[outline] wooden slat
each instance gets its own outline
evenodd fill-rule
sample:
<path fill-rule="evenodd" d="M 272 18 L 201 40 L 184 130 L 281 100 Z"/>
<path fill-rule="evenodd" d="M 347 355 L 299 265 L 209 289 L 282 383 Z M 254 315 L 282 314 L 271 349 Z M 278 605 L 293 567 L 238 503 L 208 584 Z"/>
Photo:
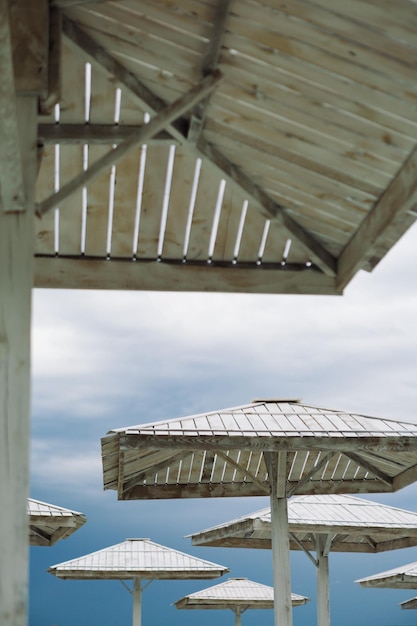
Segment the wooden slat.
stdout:
<path fill-rule="evenodd" d="M 70 46 L 67 42 L 63 41 L 62 97 L 60 103 L 60 119 L 61 123 L 85 122 L 85 66 L 87 59 L 75 48 Z M 60 254 L 79 254 L 81 249 L 82 215 L 82 190 L 78 189 L 71 198 L 63 201 L 59 207 L 59 245 L 58 249 Z M 60 147 L 59 166 L 60 189 L 83 170 L 83 145 L 66 145 Z M 54 215 L 54 211 L 49 215 L 44 215 L 39 222 L 51 224 Z"/>
<path fill-rule="evenodd" d="M 193 217 L 187 254 L 187 259 L 192 260 L 200 260 L 207 261 L 209 256 L 209 248 L 211 232 L 220 182 L 220 180 L 207 164 L 204 161 L 201 168 Z"/>
<path fill-rule="evenodd" d="M 213 260 L 226 260 L 231 261 L 234 257 L 234 252 L 244 199 L 241 193 L 232 186 L 226 183 L 221 210 L 214 250 L 212 256 Z"/>
<path fill-rule="evenodd" d="M 167 171 L 169 154 L 169 146 L 149 146 L 146 153 L 145 177 L 142 195 L 139 228 L 139 234 L 137 256 L 152 259 L 156 259 L 158 255 L 158 245 L 164 199 L 165 183 Z"/>
<path fill-rule="evenodd" d="M 87 185 L 87 212 L 85 254 L 105 257 L 107 253 L 107 232 L 109 216 L 109 206 L 111 174 L 111 165 L 108 165 L 98 176 Z M 91 92 L 90 119 L 91 123 L 111 124 L 114 120 L 115 108 L 115 95 L 116 91 L 114 83 L 94 65 L 91 69 Z M 88 153 L 88 168 L 111 151 L 112 147 L 110 143 L 106 146 L 89 146 Z"/>
<path fill-rule="evenodd" d="M 189 207 L 192 193 L 192 189 L 196 164 L 196 157 L 186 151 L 182 148 L 177 148 L 175 155 L 169 204 L 163 245 L 162 254 L 162 259 L 182 259 L 188 216 Z"/>

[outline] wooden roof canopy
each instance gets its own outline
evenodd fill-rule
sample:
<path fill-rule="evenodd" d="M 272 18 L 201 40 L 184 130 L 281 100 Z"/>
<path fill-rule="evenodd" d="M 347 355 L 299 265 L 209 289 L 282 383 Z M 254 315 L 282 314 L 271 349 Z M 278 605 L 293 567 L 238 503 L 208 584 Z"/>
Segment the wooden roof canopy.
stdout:
<path fill-rule="evenodd" d="M 314 406 L 294 400 L 254 400 L 249 404 L 191 416 L 111 430 L 102 440 L 103 488 L 117 490 L 119 500 L 167 498 L 264 496 L 269 494 L 271 477 L 277 470 L 273 460 L 277 454 L 281 458 L 280 475 L 282 494 L 286 496 L 326 493 L 363 493 L 395 491 L 417 480 L 417 424 L 384 419 Z"/>
<path fill-rule="evenodd" d="M 277 2 L 273 0 L 119 0 L 109 1 L 53 0 L 49 6 L 49 30 L 38 131 L 39 159 L 35 245 L 35 287 L 340 294 L 359 269 L 371 270 L 416 219 L 417 155 L 417 88 L 415 83 L 417 8 L 412 0 L 398 0 L 394 12 L 388 0 L 331 0 Z M 48 21 L 41 11 L 32 19 L 39 27 Z"/>
<path fill-rule="evenodd" d="M 417 545 L 417 513 L 349 495 L 321 494 L 320 495 L 294 496 L 288 501 L 288 517 L 290 536 L 290 550 L 316 551 L 318 536 L 326 537 L 326 552 L 378 553 Z M 193 545 L 203 546 L 271 549 L 271 508 L 267 507 L 230 521 L 190 535 Z"/>
<path fill-rule="evenodd" d="M 29 540 L 31 546 L 52 546 L 59 540 L 67 538 L 82 526 L 87 520 L 84 514 L 68 509 L 33 499 L 28 497 L 27 506 L 27 510 L 29 521 Z"/>

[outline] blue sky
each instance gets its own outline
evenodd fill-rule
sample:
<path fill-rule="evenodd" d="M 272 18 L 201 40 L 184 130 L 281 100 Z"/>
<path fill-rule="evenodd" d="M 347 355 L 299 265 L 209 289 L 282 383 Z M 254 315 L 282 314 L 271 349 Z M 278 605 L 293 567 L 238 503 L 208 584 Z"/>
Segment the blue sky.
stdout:
<path fill-rule="evenodd" d="M 344 297 L 196 294 L 35 290 L 33 304 L 31 497 L 83 512 L 89 520 L 76 534 L 50 548 L 30 548 L 30 626 L 118 626 L 131 623 L 132 607 L 130 595 L 119 581 L 61 581 L 46 572 L 49 566 L 120 542 L 129 537 L 148 537 L 153 541 L 229 567 L 234 578 L 243 576 L 272 586 L 271 557 L 269 551 L 193 547 L 185 535 L 269 505 L 267 498 L 117 502 L 116 493 L 102 490 L 100 438 L 113 428 L 245 404 L 255 398 L 300 398 L 306 403 L 417 422 L 417 286 L 414 273 L 417 265 L 417 230 L 412 228 L 371 274 L 361 272 L 346 289 Z M 400 610 L 399 603 L 414 596 L 416 591 L 363 589 L 352 581 L 417 559 L 417 547 L 376 555 L 331 554 L 330 565 L 332 621 L 339 626 L 407 626 L 415 623 L 415 612 Z M 214 581 L 155 581 L 143 592 L 143 626 L 166 623 L 172 626 L 205 625 L 216 619 L 217 626 L 234 625 L 232 611 L 179 611 L 171 604 L 183 596 L 218 582 Z M 315 570 L 305 555 L 292 552 L 292 591 L 311 597 L 310 604 L 294 609 L 294 626 L 315 624 Z M 417 512 L 417 483 L 395 494 L 370 498 Z M 272 610 L 247 611 L 242 618 L 242 626 L 273 625 Z"/>

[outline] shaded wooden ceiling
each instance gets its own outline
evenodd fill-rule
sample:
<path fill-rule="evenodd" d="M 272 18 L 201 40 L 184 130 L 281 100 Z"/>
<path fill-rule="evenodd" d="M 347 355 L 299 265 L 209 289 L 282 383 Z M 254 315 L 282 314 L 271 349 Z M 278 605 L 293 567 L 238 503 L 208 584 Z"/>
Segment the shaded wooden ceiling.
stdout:
<path fill-rule="evenodd" d="M 288 3 L 275 0 L 134 0 L 92 2 L 88 0 L 54 0 L 49 10 L 48 88 L 41 101 L 38 132 L 40 161 L 37 190 L 35 286 L 43 287 L 325 294 L 340 294 L 360 268 L 371 271 L 417 217 L 417 87 L 415 77 L 417 54 L 417 4 L 410 0 L 397 0 L 394 11 L 389 0 L 292 0 Z"/>

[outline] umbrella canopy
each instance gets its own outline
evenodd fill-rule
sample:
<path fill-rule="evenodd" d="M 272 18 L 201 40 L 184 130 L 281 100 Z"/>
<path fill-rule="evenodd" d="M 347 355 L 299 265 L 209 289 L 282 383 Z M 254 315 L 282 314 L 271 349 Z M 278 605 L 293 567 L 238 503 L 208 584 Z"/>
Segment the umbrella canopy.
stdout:
<path fill-rule="evenodd" d="M 208 497 L 270 495 L 275 601 L 275 623 L 286 626 L 292 623 L 289 600 L 290 592 L 289 542 L 287 508 L 287 498 L 294 494 L 394 491 L 414 481 L 417 476 L 417 425 L 313 406 L 290 400 L 257 400 L 247 405 L 193 416 L 128 427 L 111 431 L 102 441 L 104 488 L 117 490 L 119 499 Z"/>
<path fill-rule="evenodd" d="M 88 519 L 81 513 L 30 498 L 27 499 L 27 511 L 29 519 L 29 529 L 30 545 L 35 546 L 51 546 L 61 539 L 65 539 L 81 527 Z"/>
<path fill-rule="evenodd" d="M 87 579 L 105 579 L 134 580 L 133 595 L 133 626 L 141 626 L 141 610 L 142 580 L 167 579 L 207 579 L 216 578 L 229 571 L 226 567 L 201 559 L 155 543 L 148 539 L 128 539 L 121 543 L 50 567 L 48 571 L 59 578 L 76 580 Z"/>
<path fill-rule="evenodd" d="M 343 552 L 377 553 L 417 545 L 417 513 L 349 495 L 321 494 L 320 495 L 294 496 L 288 502 L 288 515 L 291 550 L 316 550 L 317 535 L 324 535 L 328 538 L 326 551 Z M 271 510 L 269 506 L 233 520 L 190 535 L 193 545 L 221 547 L 262 548 L 271 548 Z"/>
<path fill-rule="evenodd" d="M 288 503 L 288 513 L 290 549 L 305 551 L 317 569 L 318 622 L 319 626 L 328 626 L 329 610 L 321 611 L 320 607 L 329 607 L 329 571 L 328 556 L 330 551 L 374 553 L 417 545 L 417 513 L 412 512 L 347 495 L 324 494 L 326 495 L 293 496 Z M 199 545 L 223 547 L 271 548 L 271 509 L 267 507 L 251 514 L 191 535 L 193 545 Z M 310 554 L 310 550 L 316 550 L 316 558 Z"/>
<path fill-rule="evenodd" d="M 417 597 L 414 597 L 406 601 L 400 603 L 401 610 L 402 609 L 417 609 Z"/>
<path fill-rule="evenodd" d="M 235 615 L 235 626 L 240 626 L 241 622 L 241 614 L 248 609 L 272 609 L 274 605 L 274 588 L 243 578 L 233 578 L 224 582 L 186 596 L 174 603 L 178 609 L 230 609 L 234 611 Z M 291 602 L 293 607 L 302 605 L 309 601 L 307 597 L 292 593 L 291 596 Z"/>
<path fill-rule="evenodd" d="M 388 588 L 411 589 L 417 589 L 417 561 L 409 564 L 405 565 L 364 578 L 356 580 L 362 587 L 375 587 Z"/>

